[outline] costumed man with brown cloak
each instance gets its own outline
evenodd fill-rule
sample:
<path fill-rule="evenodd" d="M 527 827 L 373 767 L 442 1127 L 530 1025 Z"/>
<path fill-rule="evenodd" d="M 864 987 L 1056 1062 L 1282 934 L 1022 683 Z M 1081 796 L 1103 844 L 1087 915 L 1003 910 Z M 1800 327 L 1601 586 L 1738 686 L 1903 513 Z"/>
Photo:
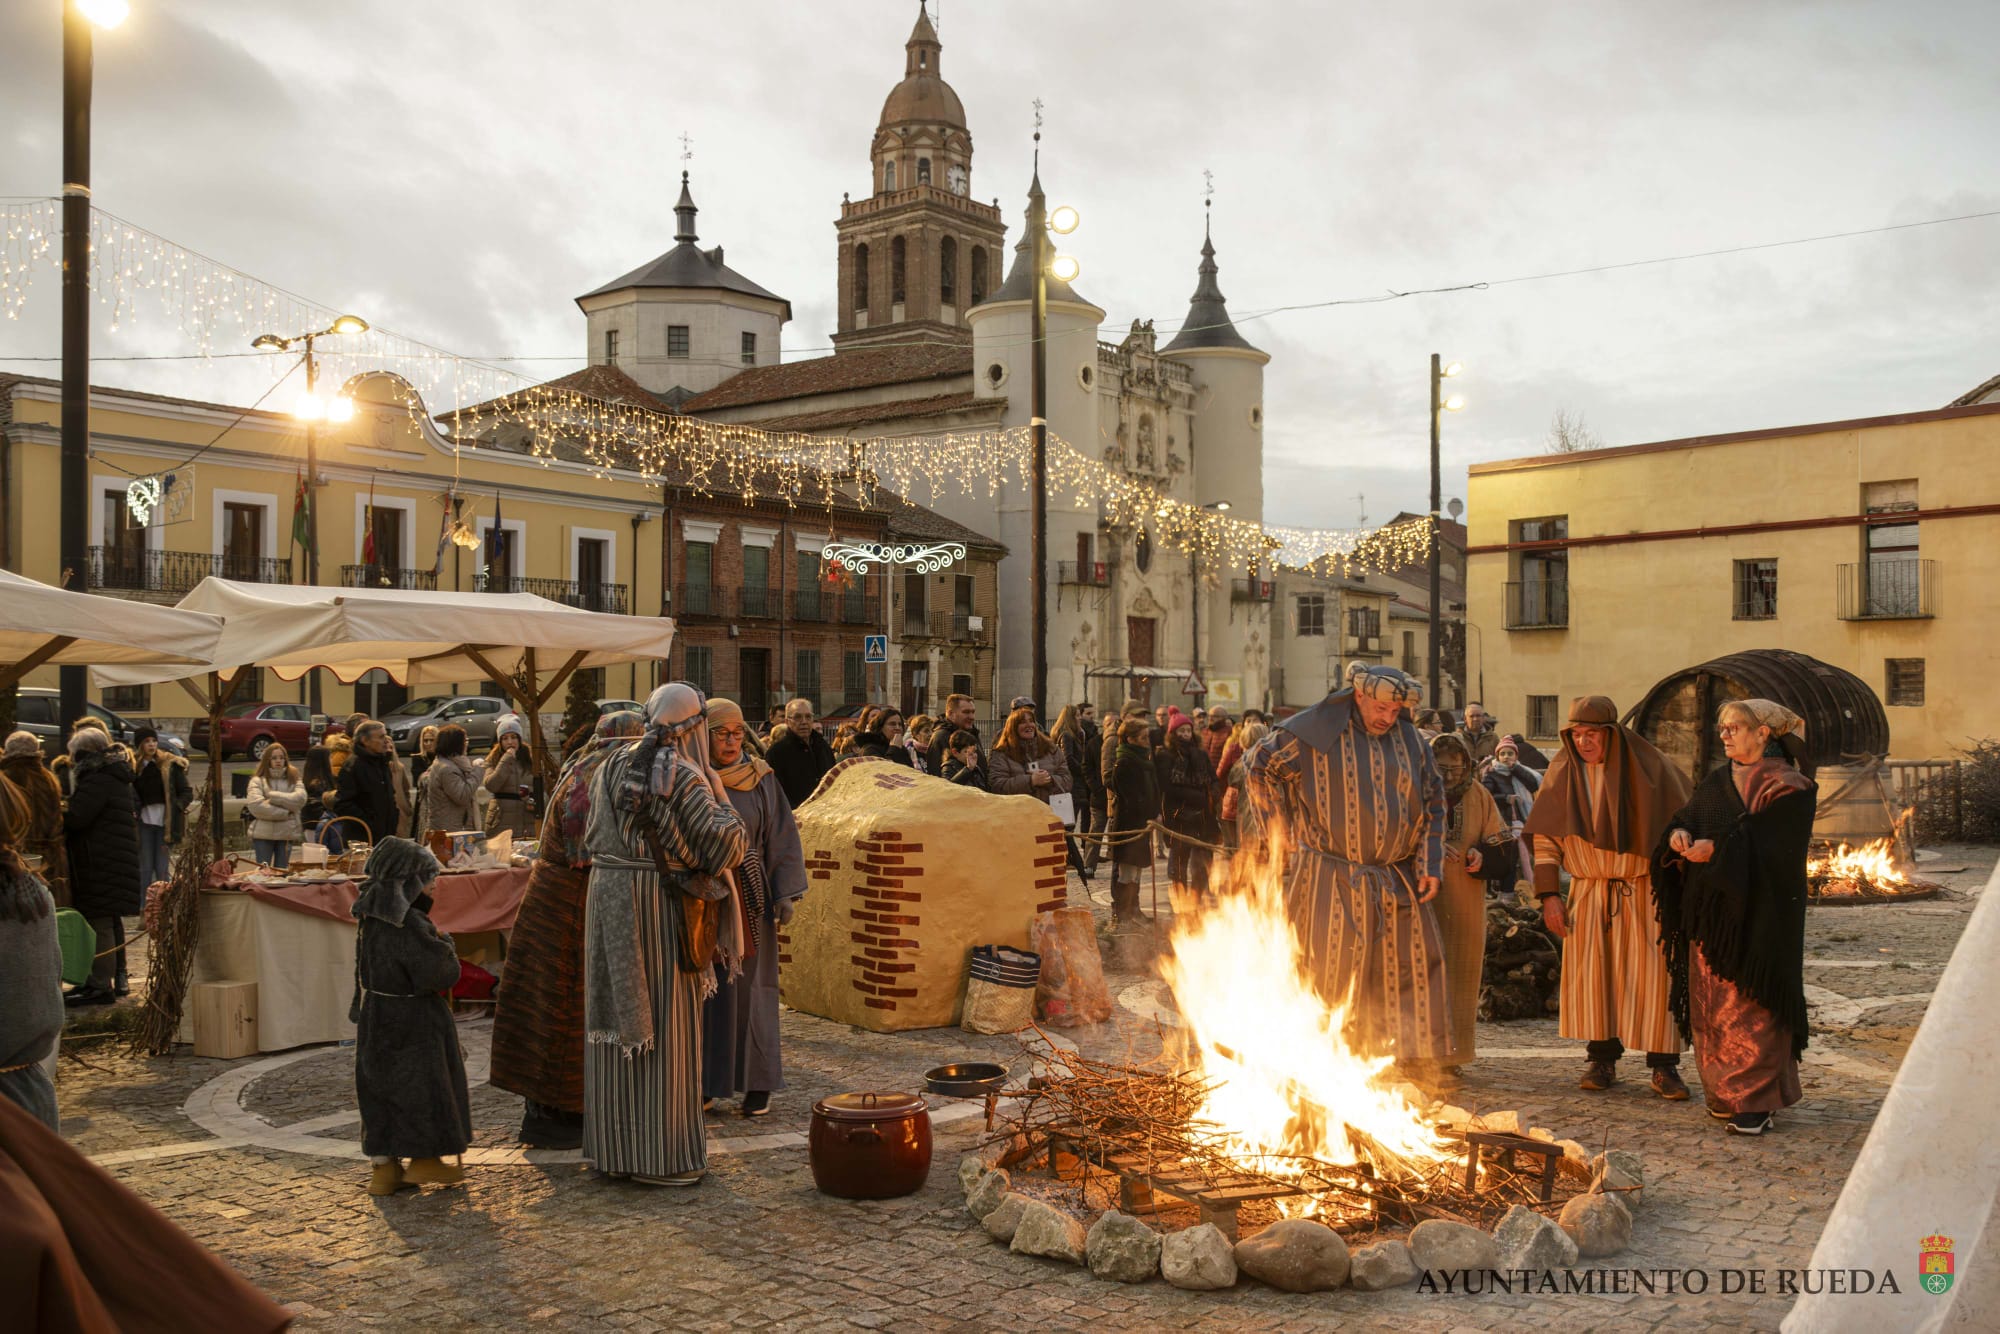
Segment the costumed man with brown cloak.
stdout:
<path fill-rule="evenodd" d="M 1442 942 L 1432 903 L 1442 883 L 1446 795 L 1432 752 L 1405 713 L 1422 698 L 1418 681 L 1391 667 L 1369 667 L 1352 677 L 1352 685 L 1276 725 L 1247 761 L 1247 784 L 1257 838 L 1281 840 L 1288 855 L 1286 903 L 1305 963 L 1327 1003 L 1349 1007 L 1349 1041 L 1368 1055 L 1392 1055 L 1409 1076 L 1436 1081 L 1440 1066 L 1455 1062 Z"/>
<path fill-rule="evenodd" d="M 779 1031 L 778 929 L 789 924 L 807 887 L 801 840 L 789 801 L 772 768 L 746 750 L 747 726 L 738 703 L 714 698 L 707 703 L 710 755 L 732 806 L 745 824 L 748 846 L 738 873 L 751 938 L 741 977 L 732 980 L 718 970 L 717 989 L 703 1007 L 703 1102 L 742 1095 L 741 1113 L 749 1118 L 768 1114 L 771 1094 L 784 1088 Z"/>
<path fill-rule="evenodd" d="M 1670 1009 L 1668 968 L 1659 942 L 1651 875 L 1651 853 L 1691 791 L 1687 777 L 1649 741 L 1619 721 L 1615 703 L 1601 695 L 1573 699 L 1561 743 L 1523 829 L 1534 856 L 1533 879 L 1546 926 L 1564 942 L 1559 1001 L 1559 1035 L 1588 1042 L 1581 1089 L 1602 1092 L 1616 1082 L 1616 1063 L 1629 1047 L 1646 1052 L 1653 1090 L 1675 1102 L 1690 1096 L 1678 1070 L 1682 1041 Z M 1559 868 L 1572 877 L 1566 904 L 1559 883 Z"/>
<path fill-rule="evenodd" d="M 526 1100 L 519 1139 L 530 1147 L 571 1150 L 582 1145 L 585 1026 L 583 987 L 585 904 L 592 857 L 584 843 L 592 776 L 614 751 L 641 735 L 644 720 L 638 712 L 624 709 L 601 717 L 588 741 L 568 759 L 550 796 L 541 822 L 537 858 L 516 920 L 498 993 L 493 1029 L 490 1083 Z"/>

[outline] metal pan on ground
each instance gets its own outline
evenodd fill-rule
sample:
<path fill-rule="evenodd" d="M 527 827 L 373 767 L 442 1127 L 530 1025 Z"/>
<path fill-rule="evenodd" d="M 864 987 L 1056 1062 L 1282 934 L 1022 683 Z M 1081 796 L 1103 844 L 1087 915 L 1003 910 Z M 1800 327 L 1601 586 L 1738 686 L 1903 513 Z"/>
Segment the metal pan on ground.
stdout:
<path fill-rule="evenodd" d="M 1008 1067 L 994 1063 L 966 1062 L 943 1065 L 925 1072 L 925 1090 L 942 1096 L 973 1098 L 999 1094 L 1003 1089 L 1009 1075 Z"/>

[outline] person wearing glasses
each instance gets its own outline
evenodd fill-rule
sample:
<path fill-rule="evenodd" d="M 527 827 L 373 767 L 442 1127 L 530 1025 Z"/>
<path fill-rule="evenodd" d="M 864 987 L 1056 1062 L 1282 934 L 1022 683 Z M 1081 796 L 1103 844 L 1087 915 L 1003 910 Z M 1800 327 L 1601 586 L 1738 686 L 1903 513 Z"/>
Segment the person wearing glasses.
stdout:
<path fill-rule="evenodd" d="M 1752 699 L 1722 705 L 1717 727 L 1729 760 L 1705 776 L 1688 802 L 1672 818 L 1654 857 L 1655 902 L 1670 976 L 1670 1004 L 1681 1031 L 1693 1044 L 1709 1113 L 1736 1134 L 1759 1135 L 1771 1126 L 1775 1114 L 1803 1096 L 1797 1065 L 1808 1039 L 1803 969 L 1808 860 L 1817 801 L 1799 715 L 1772 700 Z"/>

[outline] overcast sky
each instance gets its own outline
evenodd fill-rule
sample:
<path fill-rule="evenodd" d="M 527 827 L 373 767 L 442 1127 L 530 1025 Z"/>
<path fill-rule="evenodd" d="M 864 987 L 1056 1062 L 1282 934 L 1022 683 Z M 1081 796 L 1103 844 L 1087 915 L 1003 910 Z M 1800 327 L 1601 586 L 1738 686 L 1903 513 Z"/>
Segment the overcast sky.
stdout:
<path fill-rule="evenodd" d="M 1279 306 L 1486 280 L 2000 209 L 2000 5 L 1988 0 L 1747 0 L 1196 4 L 1180 0 L 944 0 L 942 72 L 964 100 L 974 140 L 973 194 L 1000 200 L 1017 240 L 1036 95 L 1046 103 L 1044 185 L 1085 219 L 1069 244 L 1114 340 L 1135 315 L 1178 324 L 1196 278 L 1203 168 L 1213 170 L 1221 283 L 1237 318 Z M 682 133 L 690 134 L 703 244 L 726 245 L 731 266 L 793 301 L 787 357 L 828 345 L 839 198 L 869 190 L 868 143 L 916 14 L 915 0 L 548 4 L 541 0 L 348 0 L 333 6 L 249 0 L 132 0 L 132 18 L 98 41 L 94 185 L 100 206 L 271 282 L 457 352 L 578 359 L 522 363 L 540 378 L 580 365 L 585 324 L 572 298 L 670 248 Z M 1468 411 L 1446 423 L 1447 494 L 1462 495 L 1467 462 L 1539 452 L 1552 414 L 1566 408 L 1608 444 L 1937 407 L 2000 370 L 2000 217 L 1730 257 L 1243 320 L 1242 332 L 1268 351 L 1266 491 L 1270 521 L 1335 526 L 1423 505 L 1428 354 L 1464 360 Z M 59 3 L 0 4 L 0 195 L 53 195 L 60 184 Z M 245 403 L 270 382 L 242 362 L 100 364 L 97 381 Z M 53 274 L 24 320 L 0 325 L 0 367 L 55 375 L 56 334 Z M 94 335 L 98 356 L 190 350 L 157 318 Z"/>

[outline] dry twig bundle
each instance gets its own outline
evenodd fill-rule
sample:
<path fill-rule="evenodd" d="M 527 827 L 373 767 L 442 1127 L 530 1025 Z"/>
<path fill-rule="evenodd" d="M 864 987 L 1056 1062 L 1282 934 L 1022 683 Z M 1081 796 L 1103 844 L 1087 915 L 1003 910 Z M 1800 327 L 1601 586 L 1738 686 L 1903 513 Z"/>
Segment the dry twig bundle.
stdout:
<path fill-rule="evenodd" d="M 149 973 L 146 1000 L 132 1046 L 134 1054 L 163 1055 L 171 1053 L 178 1033 L 198 939 L 199 894 L 209 866 L 218 853 L 212 837 L 213 803 L 220 803 L 220 791 L 213 776 L 205 785 L 195 808 L 201 812 L 200 819 L 191 819 L 174 861 L 168 889 L 162 897 L 149 951 Z"/>

